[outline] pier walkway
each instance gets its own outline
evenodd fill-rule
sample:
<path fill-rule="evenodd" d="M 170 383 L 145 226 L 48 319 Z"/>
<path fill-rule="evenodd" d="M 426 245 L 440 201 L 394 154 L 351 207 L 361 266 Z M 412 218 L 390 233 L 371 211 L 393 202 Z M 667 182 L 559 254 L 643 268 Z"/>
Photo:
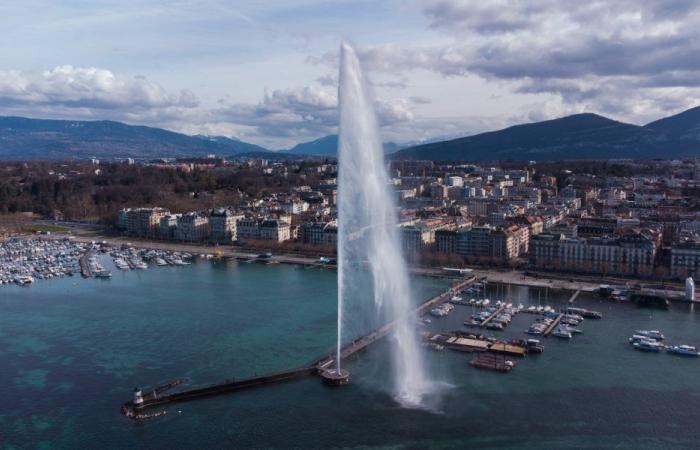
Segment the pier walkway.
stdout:
<path fill-rule="evenodd" d="M 362 350 L 371 344 L 385 336 L 392 330 L 401 319 L 397 319 L 355 340 L 341 349 L 340 356 L 342 360 Z M 473 276 L 455 284 L 448 290 L 426 301 L 417 307 L 411 315 L 418 316 L 422 316 L 431 309 L 450 300 L 458 292 L 471 286 L 477 278 Z M 329 368 L 335 363 L 336 355 L 332 354 L 318 361 L 315 365 L 321 369 Z"/>
<path fill-rule="evenodd" d="M 548 337 L 559 324 L 563 317 L 563 314 L 559 314 L 550 325 L 543 333 L 543 336 Z"/>
<path fill-rule="evenodd" d="M 572 305 L 582 291 L 582 289 L 579 289 L 575 291 L 575 292 L 568 301 L 568 305 Z"/>
<path fill-rule="evenodd" d="M 481 322 L 480 327 L 483 328 L 494 318 L 498 316 L 506 307 L 506 306 L 507 305 L 503 304 L 483 321 Z"/>
<path fill-rule="evenodd" d="M 144 396 L 143 401 L 136 403 L 131 399 L 122 405 L 122 412 L 128 417 L 138 419 L 143 417 L 141 412 L 150 407 L 232 392 L 283 382 L 290 381 L 313 375 L 317 375 L 334 365 L 336 358 L 335 353 L 324 357 L 307 366 L 265 375 L 236 380 L 227 380 L 223 382 L 205 387 L 191 389 L 161 396 L 152 394 Z M 341 360 L 346 358 L 364 349 L 373 343 L 389 334 L 401 319 L 397 319 L 379 328 L 343 347 L 340 353 Z M 421 316 L 432 308 L 450 300 L 454 294 L 470 286 L 477 278 L 473 276 L 456 283 L 448 290 L 429 299 L 421 304 L 412 311 L 410 316 Z"/>
<path fill-rule="evenodd" d="M 79 266 L 80 264 L 81 273 L 84 278 L 90 278 L 93 276 L 92 272 L 90 268 L 89 259 L 92 255 L 92 251 L 89 250 L 83 254 L 79 259 Z"/>

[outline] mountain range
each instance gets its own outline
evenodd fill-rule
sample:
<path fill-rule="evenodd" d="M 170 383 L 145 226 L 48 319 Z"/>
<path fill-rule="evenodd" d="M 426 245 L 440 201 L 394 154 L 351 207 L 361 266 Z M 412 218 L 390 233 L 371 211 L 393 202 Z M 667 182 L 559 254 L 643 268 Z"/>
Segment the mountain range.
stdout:
<path fill-rule="evenodd" d="M 408 159 L 455 160 L 562 160 L 585 159 L 618 159 L 623 158 L 640 159 L 700 157 L 700 106 L 681 113 L 641 126 L 620 122 L 592 113 L 577 114 L 557 119 L 521 125 L 461 138 L 415 146 L 398 151 L 392 157 Z"/>
<path fill-rule="evenodd" d="M 249 152 L 268 151 L 260 146 L 224 137 L 192 136 L 152 127 L 128 125 L 123 123 L 111 121 L 79 121 L 32 119 L 20 117 L 0 117 L 0 159 L 62 159 L 95 157 L 102 158 L 124 158 L 128 157 L 141 158 L 201 156 L 209 154 L 231 155 Z"/>
<path fill-rule="evenodd" d="M 538 160 L 617 159 L 624 158 L 639 159 L 700 157 L 700 106 L 641 126 L 620 122 L 592 113 L 578 114 L 556 119 L 515 126 L 465 137 L 413 146 L 403 146 L 393 143 L 384 143 L 385 152 L 398 159 L 465 160 L 472 161 L 495 160 Z M 158 128 L 132 125 L 111 121 L 80 121 L 33 119 L 18 117 L 0 117 L 0 159 L 11 160 L 29 159 L 116 158 L 132 157 L 142 159 L 169 157 L 201 156 L 212 154 L 223 156 L 242 155 L 299 158 L 305 155 L 334 157 L 337 151 L 337 135 L 331 135 L 298 145 L 288 150 L 273 152 L 257 145 L 221 136 L 191 136 Z"/>
<path fill-rule="evenodd" d="M 323 137 L 312 141 L 299 144 L 285 152 L 291 154 L 321 156 L 336 156 L 338 144 L 338 134 Z M 383 144 L 385 154 L 391 154 L 403 148 L 401 145 L 391 142 Z"/>

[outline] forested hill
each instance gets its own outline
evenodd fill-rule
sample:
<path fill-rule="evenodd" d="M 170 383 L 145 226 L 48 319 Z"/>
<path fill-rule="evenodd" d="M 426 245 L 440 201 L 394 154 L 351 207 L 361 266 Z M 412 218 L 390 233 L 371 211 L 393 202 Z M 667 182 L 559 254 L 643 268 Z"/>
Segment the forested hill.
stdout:
<path fill-rule="evenodd" d="M 224 137 L 192 136 L 152 127 L 130 125 L 112 121 L 78 121 L 33 119 L 18 117 L 0 117 L 0 159 L 11 160 L 63 159 L 96 157 L 101 158 L 123 158 L 130 157 L 142 159 L 168 157 L 203 156 L 209 154 L 226 156 L 249 152 L 268 152 L 263 148 L 256 145 Z"/>

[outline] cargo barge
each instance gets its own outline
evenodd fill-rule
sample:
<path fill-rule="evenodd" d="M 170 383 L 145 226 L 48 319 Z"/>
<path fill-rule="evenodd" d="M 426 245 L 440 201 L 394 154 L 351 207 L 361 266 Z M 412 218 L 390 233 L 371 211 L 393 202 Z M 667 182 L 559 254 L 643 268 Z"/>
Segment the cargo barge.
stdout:
<path fill-rule="evenodd" d="M 504 356 L 499 356 L 487 353 L 482 353 L 473 358 L 469 363 L 473 367 L 481 369 L 496 371 L 506 373 L 510 372 L 514 367 L 515 363 L 510 360 L 506 360 Z"/>

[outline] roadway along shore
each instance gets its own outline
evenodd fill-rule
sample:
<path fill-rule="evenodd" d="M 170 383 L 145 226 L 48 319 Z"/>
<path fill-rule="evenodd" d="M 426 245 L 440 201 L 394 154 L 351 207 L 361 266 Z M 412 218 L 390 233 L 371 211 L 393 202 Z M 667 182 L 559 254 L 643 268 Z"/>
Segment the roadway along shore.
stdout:
<path fill-rule="evenodd" d="M 560 278 L 557 274 L 550 277 L 546 275 L 531 276 L 520 270 L 492 270 L 481 268 L 473 268 L 469 275 L 474 275 L 478 278 L 486 278 L 489 282 L 496 283 L 519 285 L 552 289 L 591 292 L 597 291 L 602 283 L 614 285 L 627 284 L 631 286 L 636 284 L 641 286 L 644 282 L 640 280 L 625 280 L 596 278 L 592 280 L 579 278 L 573 279 Z M 81 242 L 106 242 L 114 246 L 120 246 L 126 244 L 141 248 L 182 252 L 187 252 L 195 254 L 214 254 L 218 252 L 224 257 L 243 259 L 250 259 L 258 257 L 259 251 L 239 249 L 229 246 L 215 246 L 189 243 L 179 243 L 147 240 L 128 237 L 120 237 L 94 235 L 90 236 L 70 235 L 72 239 Z M 287 254 L 274 254 L 275 261 L 282 263 L 308 265 L 320 264 L 317 257 L 304 255 Z M 450 278 L 462 278 L 456 275 L 446 272 L 440 268 L 410 267 L 411 272 L 416 275 Z M 56 234 L 52 238 L 63 238 L 68 236 Z M 673 285 L 673 291 L 680 291 L 679 287 Z"/>

